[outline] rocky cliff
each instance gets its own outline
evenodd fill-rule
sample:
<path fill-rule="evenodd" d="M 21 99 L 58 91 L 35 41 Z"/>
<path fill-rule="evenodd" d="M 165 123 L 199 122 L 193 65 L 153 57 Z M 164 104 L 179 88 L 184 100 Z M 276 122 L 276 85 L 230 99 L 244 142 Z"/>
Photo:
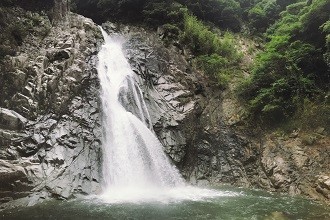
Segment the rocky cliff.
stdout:
<path fill-rule="evenodd" d="M 24 38 L 23 43 L 17 48 L 17 52 L 11 56 L 7 56 L 2 60 L 1 67 L 2 82 L 0 117 L 0 197 L 2 202 L 27 196 L 31 194 L 38 195 L 30 199 L 31 205 L 35 200 L 49 197 L 68 198 L 74 193 L 89 194 L 99 191 L 100 143 L 99 139 L 101 135 L 99 118 L 98 85 L 97 74 L 95 67 L 97 51 L 102 41 L 102 37 L 98 27 L 90 20 L 78 15 L 71 14 L 63 9 L 62 2 L 55 1 L 55 6 L 51 10 L 57 16 L 56 21 L 50 26 L 49 31 L 46 35 L 40 35 L 38 31 L 45 24 L 51 24 L 50 17 L 44 16 L 39 12 L 33 12 L 20 8 L 7 8 L 11 11 L 18 11 L 17 16 L 31 14 L 39 19 L 39 26 L 35 26 L 35 31 Z"/>
<path fill-rule="evenodd" d="M 102 42 L 100 30 L 91 20 L 68 12 L 65 1 L 54 1 L 53 7 L 44 12 L 33 12 L 23 7 L 5 9 L 15 12 L 24 19 L 39 18 L 33 30 L 22 39 L 15 52 L 4 57 L 1 61 L 1 71 L 0 146 L 0 200 L 4 202 L 23 197 L 29 196 L 28 203 L 31 205 L 48 197 L 66 199 L 79 195 L 98 193 L 101 187 L 101 134 L 99 88 L 96 69 L 97 53 Z M 190 54 L 179 46 L 163 46 L 161 29 L 158 33 L 141 28 L 107 23 L 102 25 L 109 33 L 122 33 L 127 40 L 125 44 L 125 53 L 136 75 L 136 79 L 142 88 L 150 113 L 155 132 L 163 144 L 166 152 L 189 182 L 199 185 L 225 183 L 307 195 L 325 201 L 329 201 L 330 190 L 329 177 L 329 143 L 326 134 L 321 134 L 323 143 L 315 146 L 306 144 L 298 134 L 289 137 L 252 135 L 244 129 L 238 129 L 233 122 L 235 111 L 231 110 L 234 105 L 228 104 L 228 96 L 209 79 L 193 67 L 189 61 Z M 50 14 L 55 12 L 57 16 L 55 20 Z"/>

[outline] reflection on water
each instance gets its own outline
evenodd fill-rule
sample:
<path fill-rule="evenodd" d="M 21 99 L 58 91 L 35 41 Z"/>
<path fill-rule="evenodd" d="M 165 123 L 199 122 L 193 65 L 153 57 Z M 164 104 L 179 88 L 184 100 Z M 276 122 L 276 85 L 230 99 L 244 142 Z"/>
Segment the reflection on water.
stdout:
<path fill-rule="evenodd" d="M 299 219 L 308 220 L 326 220 L 330 219 L 330 207 L 320 205 L 305 199 L 271 194 L 266 192 L 234 188 L 221 188 L 216 191 L 223 196 L 194 201 L 188 200 L 174 201 L 165 203 L 158 201 L 154 201 L 130 203 L 105 203 L 98 199 L 92 198 L 72 200 L 67 202 L 63 201 L 50 201 L 31 207 L 27 207 L 17 208 L 13 210 L 7 210 L 0 212 L 0 219 L 12 220 L 23 219 L 30 219 L 41 220 L 48 219 L 57 220 L 68 219 L 72 220 L 119 219 L 141 220 L 150 219 L 164 220 L 171 219 L 194 219 L 253 220 L 295 220 Z"/>

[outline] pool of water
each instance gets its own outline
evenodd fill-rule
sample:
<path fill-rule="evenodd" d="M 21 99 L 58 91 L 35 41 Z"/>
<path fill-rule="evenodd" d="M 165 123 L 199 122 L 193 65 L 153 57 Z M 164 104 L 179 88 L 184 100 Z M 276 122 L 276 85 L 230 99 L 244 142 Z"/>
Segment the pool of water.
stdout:
<path fill-rule="evenodd" d="M 151 219 L 160 220 L 199 219 L 250 220 L 282 220 L 286 219 L 291 220 L 301 219 L 305 220 L 326 220 L 330 219 L 330 207 L 318 204 L 302 198 L 285 196 L 261 191 L 251 190 L 236 188 L 219 188 L 215 191 L 220 195 L 209 198 L 173 200 L 161 200 L 155 201 L 149 200 L 145 201 L 125 202 L 107 202 L 104 200 L 91 197 L 83 199 L 77 199 L 69 201 L 59 201 L 55 200 L 49 201 L 30 207 L 22 207 L 0 212 L 0 219 L 9 220 L 26 219 L 43 220 L 48 219 L 57 220 L 92 220 L 105 219 L 109 220 L 114 219 L 142 220 Z"/>

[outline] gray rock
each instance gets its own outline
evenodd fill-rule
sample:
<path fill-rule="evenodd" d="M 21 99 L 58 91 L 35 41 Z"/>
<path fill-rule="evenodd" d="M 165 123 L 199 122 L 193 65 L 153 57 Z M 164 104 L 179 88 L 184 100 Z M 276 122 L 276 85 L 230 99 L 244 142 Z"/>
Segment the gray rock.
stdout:
<path fill-rule="evenodd" d="M 13 57 L 11 58 L 12 64 L 12 66 L 19 68 L 23 68 L 27 62 L 28 58 L 29 57 L 25 54 L 20 54 L 19 56 Z"/>
<path fill-rule="evenodd" d="M 40 144 L 45 143 L 45 137 L 41 134 L 37 133 L 32 136 L 32 140 L 37 144 Z"/>
<path fill-rule="evenodd" d="M 48 50 L 46 55 L 49 60 L 49 62 L 60 61 L 68 59 L 71 57 L 71 51 L 70 53 L 71 48 L 66 48 L 68 49 L 56 49 Z"/>
<path fill-rule="evenodd" d="M 316 188 L 317 192 L 318 192 L 324 196 L 325 198 L 330 199 L 330 177 L 326 175 L 319 175 L 317 180 L 317 184 Z"/>
<path fill-rule="evenodd" d="M 12 58 L 13 66 L 18 69 L 11 73 L 18 88 L 14 96 L 5 101 L 14 111 L 1 108 L 0 115 L 0 158 L 6 160 L 7 168 L 2 168 L 3 173 L 9 173 L 5 181 L 11 186 L 15 186 L 15 193 L 7 193 L 11 190 L 0 187 L 0 196 L 6 201 L 29 195 L 34 187 L 34 195 L 29 198 L 28 204 L 32 205 L 49 197 L 64 198 L 70 198 L 79 194 L 88 194 L 100 191 L 101 173 L 100 168 L 101 154 L 100 141 L 102 134 L 99 112 L 99 84 L 95 70 L 97 52 L 101 42 L 100 29 L 90 20 L 78 15 L 70 14 L 70 18 L 65 25 L 55 22 L 49 34 L 38 42 L 38 37 L 31 39 L 30 44 L 23 44 L 20 50 L 25 51 L 29 54 L 22 62 L 17 58 Z M 34 120 L 28 121 L 16 112 Z M 17 129 L 24 129 L 24 134 L 17 133 Z M 31 47 L 35 42 L 39 47 Z"/>
<path fill-rule="evenodd" d="M 24 87 L 24 88 L 22 93 L 27 96 L 29 97 L 33 97 L 34 95 L 34 88 L 32 83 L 27 85 Z"/>
<path fill-rule="evenodd" d="M 16 164 L 11 163 L 8 161 L 0 160 L 0 184 L 1 188 L 0 195 L 2 197 L 7 197 L 6 201 L 19 198 L 24 197 L 31 193 L 30 191 L 32 188 L 29 181 L 28 176 L 23 166 Z"/>
<path fill-rule="evenodd" d="M 25 73 L 22 71 L 18 69 L 15 70 L 17 71 L 11 72 L 11 74 L 10 78 L 11 78 L 13 83 L 16 88 L 22 88 L 25 83 L 26 79 L 26 73 Z"/>
<path fill-rule="evenodd" d="M 32 99 L 27 96 L 22 94 L 23 93 L 16 93 L 12 98 L 12 104 L 11 104 L 14 109 L 24 115 L 27 116 L 35 114 L 34 112 L 37 108 L 37 103 Z"/>
<path fill-rule="evenodd" d="M 12 130 L 19 130 L 24 128 L 24 125 L 29 121 L 21 115 L 16 112 L 15 111 L 3 108 L 0 108 L 0 128 Z"/>

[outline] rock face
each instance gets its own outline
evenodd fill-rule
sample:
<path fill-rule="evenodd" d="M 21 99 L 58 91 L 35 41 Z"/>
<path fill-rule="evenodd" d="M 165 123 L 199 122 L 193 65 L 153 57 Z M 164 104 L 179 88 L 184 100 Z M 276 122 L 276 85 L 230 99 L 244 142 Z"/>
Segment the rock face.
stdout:
<path fill-rule="evenodd" d="M 16 130 L 23 129 L 24 125 L 27 123 L 27 119 L 22 116 L 14 111 L 8 109 L 2 108 L 0 108 L 0 124 L 1 128 L 11 130 Z"/>
<path fill-rule="evenodd" d="M 98 27 L 90 20 L 78 15 L 71 14 L 63 9 L 59 15 L 66 19 L 58 19 L 46 37 L 35 35 L 28 36 L 15 56 L 8 56 L 2 61 L 10 71 L 2 73 L 8 78 L 13 80 L 11 85 L 5 84 L 4 88 L 11 89 L 12 96 L 5 97 L 4 104 L 0 110 L 0 203 L 31 195 L 30 205 L 42 199 L 50 197 L 63 198 L 69 198 L 74 194 L 86 194 L 97 193 L 100 189 L 100 167 L 101 159 L 100 139 L 101 135 L 99 103 L 99 86 L 96 69 L 97 55 L 98 48 L 102 42 L 102 37 Z M 62 7 L 65 1 L 55 2 L 55 11 Z"/>
<path fill-rule="evenodd" d="M 329 139 L 325 136 L 312 145 L 304 141 L 306 140 L 297 133 L 293 135 L 284 136 L 267 136 L 261 146 L 261 166 L 270 182 L 268 188 L 279 191 L 286 192 L 292 195 L 303 194 L 312 198 L 329 202 L 329 181 L 330 159 L 329 154 L 330 150 Z"/>

